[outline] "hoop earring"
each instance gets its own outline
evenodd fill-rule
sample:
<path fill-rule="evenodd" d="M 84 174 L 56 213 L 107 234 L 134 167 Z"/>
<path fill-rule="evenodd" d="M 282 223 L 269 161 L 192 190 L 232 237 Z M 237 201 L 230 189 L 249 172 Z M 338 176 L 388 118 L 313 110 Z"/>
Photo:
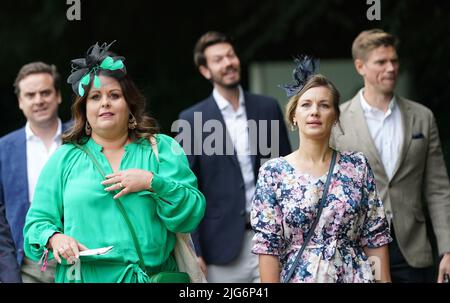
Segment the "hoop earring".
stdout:
<path fill-rule="evenodd" d="M 85 126 L 85 131 L 86 135 L 90 136 L 92 132 L 92 129 L 88 121 L 86 121 Z"/>
<path fill-rule="evenodd" d="M 128 123 L 128 128 L 132 130 L 136 128 L 137 127 L 137 123 L 135 118 L 133 114 L 131 112 L 130 115 Z"/>

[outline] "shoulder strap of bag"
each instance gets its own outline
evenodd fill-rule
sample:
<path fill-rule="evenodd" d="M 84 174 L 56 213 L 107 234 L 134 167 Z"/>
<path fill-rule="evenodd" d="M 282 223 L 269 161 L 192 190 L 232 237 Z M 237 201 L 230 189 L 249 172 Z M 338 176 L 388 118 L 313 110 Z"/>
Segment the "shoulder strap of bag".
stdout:
<path fill-rule="evenodd" d="M 139 258 L 139 265 L 142 270 L 146 273 L 145 263 L 136 234 L 135 230 L 129 218 L 125 209 L 124 208 L 120 199 L 114 199 L 118 208 L 124 219 L 128 227 L 134 243 L 135 248 Z M 106 175 L 98 162 L 88 149 L 84 145 L 73 144 L 78 148 L 87 154 L 92 161 L 94 165 L 101 174 L 103 178 L 106 178 Z M 110 193 L 113 194 L 113 192 Z"/>
<path fill-rule="evenodd" d="M 287 283 L 291 278 L 300 260 L 301 255 L 309 242 L 313 234 L 318 223 L 325 203 L 328 193 L 329 186 L 331 179 L 336 160 L 337 153 L 336 150 L 333 150 L 332 158 L 330 164 L 328 174 L 319 206 L 316 218 L 311 227 L 299 251 L 298 251 L 294 262 L 290 268 L 288 273 L 286 277 L 282 283 Z"/>
<path fill-rule="evenodd" d="M 151 136 L 149 141 L 150 141 L 152 149 L 158 162 L 159 162 L 159 156 L 157 146 L 156 140 L 154 136 Z"/>

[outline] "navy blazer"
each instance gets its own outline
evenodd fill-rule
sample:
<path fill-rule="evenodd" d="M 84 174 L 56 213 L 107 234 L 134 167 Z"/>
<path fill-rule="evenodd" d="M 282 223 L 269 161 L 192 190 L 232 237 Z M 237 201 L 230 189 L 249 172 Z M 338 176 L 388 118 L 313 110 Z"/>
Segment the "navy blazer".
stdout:
<path fill-rule="evenodd" d="M 9 276 L 9 280 L 14 278 L 14 268 L 22 264 L 24 254 L 23 245 L 23 231 L 26 215 L 30 206 L 28 184 L 27 168 L 26 145 L 26 139 L 25 126 L 6 135 L 0 139 L 0 208 L 6 208 L 6 221 L 5 218 L 5 212 L 0 212 L 0 281 L 5 274 Z M 11 264 L 11 250 L 15 247 L 16 264 Z M 71 121 L 62 125 L 63 132 L 69 128 Z M 15 246 L 9 245 L 11 237 Z M 9 268 L 12 270 L 3 270 Z"/>
<path fill-rule="evenodd" d="M 191 168 L 197 177 L 199 189 L 206 197 L 206 210 L 204 218 L 197 229 L 192 235 L 197 254 L 203 257 L 207 264 L 227 264 L 237 257 L 241 249 L 247 222 L 245 187 L 240 167 L 235 150 L 233 155 L 220 154 L 206 155 L 201 147 L 211 132 L 203 132 L 194 134 L 194 124 L 202 126 L 209 120 L 216 120 L 225 126 L 224 120 L 215 100 L 212 96 L 187 109 L 180 114 L 179 118 L 188 122 L 191 127 L 190 140 L 184 140 L 182 133 L 177 136 L 187 155 Z M 256 141 L 251 139 L 251 145 L 257 153 L 251 156 L 254 170 L 255 182 L 261 162 L 270 158 L 287 155 L 291 150 L 286 128 L 281 110 L 276 99 L 244 92 L 247 120 L 259 121 L 266 120 L 267 124 L 261 123 L 257 130 Z M 278 138 L 279 146 L 271 146 L 271 121 L 279 121 L 279 131 L 275 134 Z M 279 156 L 272 151 L 268 154 L 263 154 L 266 148 L 279 149 Z M 223 141 L 231 140 L 225 127 L 222 135 Z M 194 113 L 202 114 L 202 122 L 194 121 Z M 260 144 L 260 139 L 267 139 L 267 141 Z M 194 150 L 197 145 L 197 151 L 194 155 Z M 186 122 L 180 122 L 179 127 Z M 256 143 L 256 147 L 252 145 Z"/>

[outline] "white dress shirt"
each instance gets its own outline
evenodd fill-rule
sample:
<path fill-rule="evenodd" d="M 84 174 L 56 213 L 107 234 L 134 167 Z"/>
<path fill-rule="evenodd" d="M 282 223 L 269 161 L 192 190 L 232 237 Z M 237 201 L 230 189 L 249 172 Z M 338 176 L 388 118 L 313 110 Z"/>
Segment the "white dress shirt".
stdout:
<path fill-rule="evenodd" d="M 239 85 L 239 108 L 235 111 L 230 102 L 223 97 L 215 88 L 213 91 L 213 96 L 220 110 L 226 125 L 227 131 L 232 141 L 235 151 L 236 149 L 237 156 L 245 186 L 246 196 L 246 211 L 250 214 L 251 207 L 251 203 L 255 190 L 255 183 L 252 160 L 251 161 L 250 144 L 248 130 L 248 124 L 245 106 L 244 94 L 242 89 Z"/>
<path fill-rule="evenodd" d="M 386 173 L 389 179 L 392 179 L 395 167 L 399 158 L 404 137 L 401 112 L 394 95 L 389 104 L 388 110 L 384 112 L 376 108 L 369 105 L 365 99 L 363 93 L 363 89 L 360 92 L 360 99 L 366 121 L 372 138 L 382 162 Z"/>
<path fill-rule="evenodd" d="M 62 123 L 58 118 L 58 125 L 56 133 L 53 139 L 53 142 L 50 148 L 51 149 L 47 149 L 44 142 L 37 136 L 33 132 L 28 122 L 26 124 L 25 128 L 26 138 L 27 160 L 27 172 L 28 180 L 29 198 L 30 204 L 33 199 L 35 188 L 41 171 L 44 166 L 49 158 L 56 150 L 61 144 Z"/>

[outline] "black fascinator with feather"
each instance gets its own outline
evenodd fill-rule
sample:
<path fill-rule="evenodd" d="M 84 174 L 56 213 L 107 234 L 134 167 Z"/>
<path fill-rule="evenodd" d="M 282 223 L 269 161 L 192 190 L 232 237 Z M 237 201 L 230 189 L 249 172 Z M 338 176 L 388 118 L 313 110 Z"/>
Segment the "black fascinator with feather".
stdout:
<path fill-rule="evenodd" d="M 80 58 L 72 60 L 72 69 L 71 73 L 66 82 L 71 85 L 74 92 L 79 96 L 84 96 L 85 91 L 84 86 L 88 86 L 93 79 L 94 87 L 99 88 L 101 84 L 98 75 L 99 71 L 102 70 L 106 71 L 112 75 L 122 76 L 126 75 L 126 69 L 124 63 L 125 58 L 121 56 L 114 56 L 109 50 L 110 46 L 116 41 L 114 41 L 108 45 L 107 43 L 103 43 L 101 46 L 97 43 L 90 47 L 86 53 L 85 58 Z"/>
<path fill-rule="evenodd" d="M 301 55 L 293 59 L 296 66 L 293 72 L 293 78 L 295 82 L 294 84 L 283 84 L 279 86 L 284 89 L 288 97 L 291 97 L 299 93 L 311 76 L 315 74 L 319 67 L 319 59 L 314 58 L 310 56 L 305 55 Z"/>

